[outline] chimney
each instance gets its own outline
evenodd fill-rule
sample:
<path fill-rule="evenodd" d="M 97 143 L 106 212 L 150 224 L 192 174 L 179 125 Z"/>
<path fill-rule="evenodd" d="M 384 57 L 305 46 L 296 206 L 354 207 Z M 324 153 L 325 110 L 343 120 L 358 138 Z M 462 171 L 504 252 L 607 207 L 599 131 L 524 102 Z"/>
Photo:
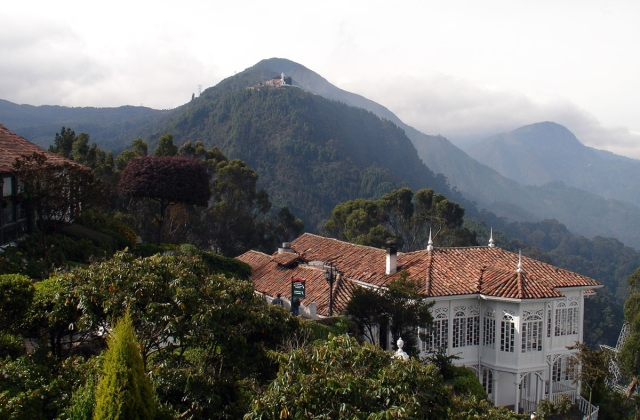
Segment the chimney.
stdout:
<path fill-rule="evenodd" d="M 386 264 L 386 268 L 385 273 L 389 275 L 396 273 L 397 269 L 397 246 L 396 242 L 389 241 L 391 242 L 387 242 Z"/>
<path fill-rule="evenodd" d="M 282 247 L 278 248 L 278 254 L 289 253 L 294 253 L 293 249 L 291 249 L 291 243 L 289 242 L 283 242 L 282 245 Z"/>

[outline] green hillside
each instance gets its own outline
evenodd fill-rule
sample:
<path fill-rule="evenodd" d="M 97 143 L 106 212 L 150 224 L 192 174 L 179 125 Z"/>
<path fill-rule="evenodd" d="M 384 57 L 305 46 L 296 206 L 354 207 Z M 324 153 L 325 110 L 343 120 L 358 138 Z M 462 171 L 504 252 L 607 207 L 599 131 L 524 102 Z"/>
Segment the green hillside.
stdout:
<path fill-rule="evenodd" d="M 224 81 L 184 107 L 183 112 L 173 117 L 152 139 L 168 131 L 180 142 L 201 140 L 207 148 L 217 145 L 229 158 L 240 158 L 260 174 L 260 183 L 268 192 L 277 206 L 287 206 L 304 219 L 307 230 L 316 231 L 337 203 L 359 197 L 371 198 L 380 196 L 396 187 L 405 185 L 417 190 L 426 187 L 448 194 L 445 178 L 432 173 L 420 160 L 412 144 L 403 131 L 390 121 L 382 120 L 370 112 L 317 96 L 294 87 L 268 88 L 240 88 L 263 78 L 261 72 L 247 72 Z"/>

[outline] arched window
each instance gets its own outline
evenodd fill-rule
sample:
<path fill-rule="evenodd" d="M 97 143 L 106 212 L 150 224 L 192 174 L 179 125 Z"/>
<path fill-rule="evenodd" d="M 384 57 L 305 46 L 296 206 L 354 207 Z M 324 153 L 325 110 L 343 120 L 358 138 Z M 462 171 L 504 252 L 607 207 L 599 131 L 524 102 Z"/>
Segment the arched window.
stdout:
<path fill-rule="evenodd" d="M 431 351 L 432 352 L 442 348 L 446 349 L 448 345 L 448 308 L 437 308 L 432 310 L 432 314 L 434 319 L 433 325 L 431 328 L 423 330 L 425 338 L 422 342 L 422 351 L 427 352 Z"/>
<path fill-rule="evenodd" d="M 571 366 L 570 362 L 574 357 L 570 355 L 560 357 L 554 362 L 552 370 L 552 378 L 553 382 L 572 381 L 575 379 L 576 372 L 577 366 Z"/>
<path fill-rule="evenodd" d="M 456 348 L 461 347 L 477 345 L 479 344 L 479 308 L 476 306 L 458 306 L 454 308 L 453 331 L 453 340 L 452 347 Z"/>
<path fill-rule="evenodd" d="M 523 353 L 530 352 L 542 351 L 542 337 L 543 315 L 543 310 L 538 310 L 536 311 L 523 311 L 522 322 L 522 337 L 521 350 Z"/>
<path fill-rule="evenodd" d="M 575 297 L 571 297 L 571 298 L 560 301 L 556 304 L 555 317 L 555 336 L 573 335 L 578 333 L 579 313 L 579 298 Z"/>
<path fill-rule="evenodd" d="M 501 335 L 500 350 L 506 352 L 514 352 L 515 338 L 515 327 L 514 316 L 512 312 L 508 311 L 503 311 L 503 316 L 501 322 Z"/>

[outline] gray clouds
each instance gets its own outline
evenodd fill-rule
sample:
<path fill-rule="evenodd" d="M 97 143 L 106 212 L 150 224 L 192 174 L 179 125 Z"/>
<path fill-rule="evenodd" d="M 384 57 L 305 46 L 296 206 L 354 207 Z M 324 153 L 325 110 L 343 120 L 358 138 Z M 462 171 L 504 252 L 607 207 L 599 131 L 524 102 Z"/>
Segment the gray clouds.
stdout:
<path fill-rule="evenodd" d="M 597 149 L 607 150 L 617 154 L 640 159 L 640 135 L 624 127 L 604 127 L 595 116 L 566 100 L 537 101 L 520 92 L 478 86 L 468 81 L 444 75 L 438 75 L 421 78 L 397 76 L 391 80 L 362 81 L 342 87 L 357 92 L 386 106 L 406 123 L 427 134 L 441 134 L 462 148 L 495 134 L 507 132 L 528 124 L 545 121 L 552 121 L 565 126 L 583 143 Z"/>

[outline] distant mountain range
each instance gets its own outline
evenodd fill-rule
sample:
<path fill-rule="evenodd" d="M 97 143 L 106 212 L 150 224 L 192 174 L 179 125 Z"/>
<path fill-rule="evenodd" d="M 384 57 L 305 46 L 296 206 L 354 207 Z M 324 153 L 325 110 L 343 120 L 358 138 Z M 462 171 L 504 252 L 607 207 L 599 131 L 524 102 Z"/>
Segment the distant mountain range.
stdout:
<path fill-rule="evenodd" d="M 470 213 L 479 213 L 469 201 L 510 220 L 533 221 L 554 217 L 579 235 L 613 237 L 640 249 L 640 228 L 635 222 L 640 216 L 640 193 L 636 173 L 640 168 L 638 161 L 585 147 L 564 127 L 551 123 L 534 124 L 507 134 L 498 135 L 478 144 L 467 154 L 443 137 L 426 135 L 405 124 L 384 106 L 336 87 L 316 73 L 292 61 L 274 58 L 262 61 L 204 91 L 201 96 L 175 110 L 159 111 L 141 107 L 95 108 L 33 107 L 0 100 L 0 122 L 19 134 L 46 147 L 63 125 L 88 134 L 102 147 L 119 152 L 138 137 L 145 138 L 152 148 L 163 133 L 171 132 L 178 143 L 201 140 L 208 146 L 217 145 L 230 157 L 243 159 L 260 173 L 260 183 L 267 189 L 277 205 L 288 205 L 305 219 L 308 229 L 317 230 L 335 203 L 359 196 L 373 197 L 395 186 L 432 187 L 466 206 Z M 292 79 L 293 87 L 276 90 L 249 88 L 284 73 Z M 343 106 L 339 102 L 369 111 L 374 114 Z M 433 173 L 442 173 L 454 191 L 448 188 L 443 177 Z"/>
<path fill-rule="evenodd" d="M 605 198 L 620 200 L 640 205 L 640 161 L 616 155 L 612 153 L 591 148 L 584 145 L 565 127 L 551 122 L 543 122 L 522 127 L 509 133 L 495 135 L 470 147 L 467 151 L 472 157 L 497 171 L 504 176 L 526 185 L 542 185 L 552 182 L 559 182 L 597 194 Z"/>

